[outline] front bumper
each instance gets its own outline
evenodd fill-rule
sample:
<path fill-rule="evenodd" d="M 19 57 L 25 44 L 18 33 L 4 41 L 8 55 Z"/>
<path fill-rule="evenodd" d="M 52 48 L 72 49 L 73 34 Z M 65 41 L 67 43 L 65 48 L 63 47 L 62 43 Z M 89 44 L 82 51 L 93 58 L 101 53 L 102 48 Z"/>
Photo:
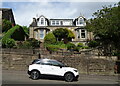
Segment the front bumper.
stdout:
<path fill-rule="evenodd" d="M 31 72 L 28 70 L 27 73 L 29 76 Z"/>

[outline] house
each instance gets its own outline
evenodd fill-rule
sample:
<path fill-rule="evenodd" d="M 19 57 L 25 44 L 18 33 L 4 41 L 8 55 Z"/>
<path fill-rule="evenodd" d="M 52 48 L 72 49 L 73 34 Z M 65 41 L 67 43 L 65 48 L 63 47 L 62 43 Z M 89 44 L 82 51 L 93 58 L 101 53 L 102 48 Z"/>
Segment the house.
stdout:
<path fill-rule="evenodd" d="M 13 12 L 11 8 L 0 8 L 0 21 L 2 25 L 2 19 L 5 19 L 10 21 L 13 25 L 14 27 L 15 23 Z"/>
<path fill-rule="evenodd" d="M 15 22 L 14 17 L 12 10 L 13 9 L 7 8 L 0 8 L 0 32 L 2 32 L 2 20 L 4 19 L 9 20 L 12 24 L 12 26 L 15 26 Z M 2 33 L 0 33 L 0 40 L 4 34 Z"/>
<path fill-rule="evenodd" d="M 84 16 L 80 16 L 74 19 L 49 19 L 47 18 L 43 15 L 42 15 L 37 18 L 33 18 L 33 20 L 29 27 L 30 31 L 29 29 L 29 38 L 34 38 L 42 42 L 44 42 L 44 38 L 46 34 L 53 31 L 58 28 L 67 28 L 72 31 L 75 35 L 75 38 L 73 39 L 72 40 L 73 43 L 77 43 L 79 42 L 86 43 L 87 40 L 91 40 L 92 38 L 92 33 L 87 31 L 85 28 L 86 24 L 86 18 Z"/>

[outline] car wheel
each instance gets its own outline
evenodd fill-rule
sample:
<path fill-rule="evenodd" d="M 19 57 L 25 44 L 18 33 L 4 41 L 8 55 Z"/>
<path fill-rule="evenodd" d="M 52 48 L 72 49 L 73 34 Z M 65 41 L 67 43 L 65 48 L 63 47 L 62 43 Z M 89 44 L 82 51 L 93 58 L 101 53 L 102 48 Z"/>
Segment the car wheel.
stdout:
<path fill-rule="evenodd" d="M 65 79 L 65 81 L 70 82 L 72 82 L 74 78 L 74 75 L 71 73 L 66 73 L 64 77 Z"/>
<path fill-rule="evenodd" d="M 37 80 L 40 76 L 40 75 L 39 71 L 34 70 L 34 71 L 31 72 L 31 75 L 30 75 L 33 80 Z"/>

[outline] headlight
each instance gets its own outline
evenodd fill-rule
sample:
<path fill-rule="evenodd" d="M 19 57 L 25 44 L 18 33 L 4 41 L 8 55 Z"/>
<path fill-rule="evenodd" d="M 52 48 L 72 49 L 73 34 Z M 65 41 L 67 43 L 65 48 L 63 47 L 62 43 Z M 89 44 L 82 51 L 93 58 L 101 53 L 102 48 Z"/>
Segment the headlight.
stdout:
<path fill-rule="evenodd" d="M 77 72 L 79 71 L 75 70 L 73 71 Z"/>

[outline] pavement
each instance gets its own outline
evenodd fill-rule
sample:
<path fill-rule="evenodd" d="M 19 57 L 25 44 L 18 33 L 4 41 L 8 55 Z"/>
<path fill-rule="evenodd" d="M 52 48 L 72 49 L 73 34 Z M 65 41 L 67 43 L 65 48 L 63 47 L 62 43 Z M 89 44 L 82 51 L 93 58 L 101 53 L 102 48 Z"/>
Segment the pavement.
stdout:
<path fill-rule="evenodd" d="M 84 85 L 90 85 L 88 86 L 93 85 L 91 86 L 95 85 L 93 86 L 99 85 L 106 86 L 110 85 L 108 86 L 119 86 L 120 84 L 119 75 L 90 75 L 80 74 L 80 76 L 78 80 L 79 81 L 67 82 L 63 81 L 65 80 L 51 79 L 42 79 L 34 80 L 30 79 L 28 73 L 27 75 L 27 71 L 21 71 L 7 70 L 3 70 L 2 73 L 2 83 L 3 85 L 1 86 L 12 86 L 16 85 L 14 86 L 19 85 L 23 86 L 26 85 L 24 86 L 30 85 L 28 86 L 33 85 L 37 85 L 41 86 L 38 84 L 46 85 L 51 84 L 56 86 L 57 84 L 60 85 L 73 85 L 71 86 L 75 85 L 76 86 L 81 85 L 79 86 Z"/>

